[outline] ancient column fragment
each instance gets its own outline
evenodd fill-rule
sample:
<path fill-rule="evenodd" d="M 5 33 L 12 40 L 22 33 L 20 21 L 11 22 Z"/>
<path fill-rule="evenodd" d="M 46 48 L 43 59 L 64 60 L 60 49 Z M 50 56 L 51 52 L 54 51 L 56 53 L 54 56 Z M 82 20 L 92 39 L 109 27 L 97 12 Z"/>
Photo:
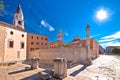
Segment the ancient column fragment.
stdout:
<path fill-rule="evenodd" d="M 92 63 L 91 59 L 91 55 L 90 51 L 91 53 L 90 48 L 90 27 L 87 23 L 86 30 L 86 60 L 84 62 L 85 65 L 91 65 Z"/>
<path fill-rule="evenodd" d="M 53 63 L 54 61 L 54 76 L 59 78 L 62 79 L 66 77 L 67 77 L 67 63 L 66 59 L 62 58 L 58 58 L 54 59 Z"/>

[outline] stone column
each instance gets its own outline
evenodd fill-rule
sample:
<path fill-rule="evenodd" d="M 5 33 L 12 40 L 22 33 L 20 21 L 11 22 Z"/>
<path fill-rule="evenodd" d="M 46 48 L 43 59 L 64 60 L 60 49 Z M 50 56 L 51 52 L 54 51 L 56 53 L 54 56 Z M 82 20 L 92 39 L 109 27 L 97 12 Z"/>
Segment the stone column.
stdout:
<path fill-rule="evenodd" d="M 54 60 L 54 77 L 62 79 L 66 77 L 67 77 L 67 63 L 66 59 L 62 58 L 57 58 L 55 59 Z"/>
<path fill-rule="evenodd" d="M 91 55 L 90 51 L 91 53 L 90 48 L 90 27 L 87 23 L 86 32 L 86 59 L 84 63 L 86 64 L 84 65 L 91 65 L 92 63 L 91 59 Z"/>

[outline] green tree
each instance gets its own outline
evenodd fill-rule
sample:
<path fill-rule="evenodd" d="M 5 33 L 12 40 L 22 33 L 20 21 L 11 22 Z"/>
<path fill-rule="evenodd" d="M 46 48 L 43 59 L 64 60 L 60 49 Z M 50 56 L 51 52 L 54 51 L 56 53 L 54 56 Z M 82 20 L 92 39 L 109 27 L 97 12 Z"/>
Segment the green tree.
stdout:
<path fill-rule="evenodd" d="M 3 0 L 0 0 L 0 10 L 4 10 L 4 7 Z"/>
<path fill-rule="evenodd" d="M 114 48 L 112 51 L 112 53 L 119 54 L 120 54 L 120 49 Z"/>

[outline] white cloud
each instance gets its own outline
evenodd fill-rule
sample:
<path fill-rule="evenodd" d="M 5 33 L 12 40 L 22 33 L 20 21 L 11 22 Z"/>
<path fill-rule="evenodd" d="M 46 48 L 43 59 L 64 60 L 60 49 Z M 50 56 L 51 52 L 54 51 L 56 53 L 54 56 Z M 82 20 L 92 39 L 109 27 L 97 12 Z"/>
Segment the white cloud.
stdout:
<path fill-rule="evenodd" d="M 45 25 L 45 23 L 43 19 L 40 23 L 43 25 Z"/>
<path fill-rule="evenodd" d="M 49 31 L 54 31 L 56 29 L 49 24 L 49 23 L 44 20 L 43 20 L 40 22 L 42 26 L 49 29 Z"/>
<path fill-rule="evenodd" d="M 120 36 L 120 31 L 115 32 L 114 34 L 102 37 L 98 42 L 100 43 L 100 45 L 104 46 L 102 47 L 111 46 L 120 46 L 120 40 L 119 42 Z"/>
<path fill-rule="evenodd" d="M 93 38 L 98 36 L 102 34 L 96 34 L 92 36 L 89 37 Z"/>
<path fill-rule="evenodd" d="M 66 31 L 65 34 L 66 36 L 70 36 L 69 35 Z"/>
<path fill-rule="evenodd" d="M 103 37 L 102 39 L 120 39 L 120 31 L 117 32 L 111 35 Z"/>
<path fill-rule="evenodd" d="M 101 43 L 100 46 L 101 44 L 104 48 L 108 46 L 120 46 L 120 42 L 116 41 L 111 42 Z"/>
<path fill-rule="evenodd" d="M 49 31 L 54 31 L 55 29 L 51 26 L 49 26 Z"/>
<path fill-rule="evenodd" d="M 107 42 L 115 40 L 116 39 L 104 39 L 102 40 L 97 41 L 99 42 Z"/>

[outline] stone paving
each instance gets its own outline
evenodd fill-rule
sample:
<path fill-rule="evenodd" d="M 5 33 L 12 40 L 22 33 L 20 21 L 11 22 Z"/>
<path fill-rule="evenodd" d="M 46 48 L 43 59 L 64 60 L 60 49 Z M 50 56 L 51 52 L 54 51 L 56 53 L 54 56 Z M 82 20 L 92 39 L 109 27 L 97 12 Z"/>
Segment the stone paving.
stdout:
<path fill-rule="evenodd" d="M 113 56 L 107 55 L 104 55 L 100 56 L 100 57 L 93 61 L 93 65 L 86 67 L 82 66 L 84 65 L 79 65 L 71 69 L 68 69 L 68 75 L 74 77 L 75 79 L 76 80 L 120 80 L 120 56 Z M 64 80 L 68 80 L 67 78 Z M 72 79 L 70 80 L 75 80 L 73 79 Z M 75 74 L 72 74 L 73 73 Z"/>
<path fill-rule="evenodd" d="M 114 56 L 106 55 L 102 55 L 93 61 L 93 65 L 87 67 L 82 65 L 78 65 L 74 67 L 68 69 L 67 75 L 69 75 L 63 80 L 120 80 L 120 56 Z M 19 64 L 7 67 L 0 67 L 0 80 L 40 80 L 39 77 L 38 72 L 45 70 L 41 68 L 33 70 L 27 71 L 24 70 L 27 65 L 23 64 L 21 64 L 17 63 Z"/>

